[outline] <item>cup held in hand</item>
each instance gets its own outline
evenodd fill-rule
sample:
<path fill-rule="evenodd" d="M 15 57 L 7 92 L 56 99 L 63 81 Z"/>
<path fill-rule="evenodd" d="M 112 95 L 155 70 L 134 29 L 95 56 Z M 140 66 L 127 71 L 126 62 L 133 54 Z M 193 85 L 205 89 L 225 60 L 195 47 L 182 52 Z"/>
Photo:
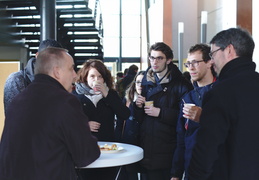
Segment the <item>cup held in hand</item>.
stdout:
<path fill-rule="evenodd" d="M 184 106 L 197 106 L 195 104 L 191 103 L 185 103 Z"/>
<path fill-rule="evenodd" d="M 145 106 L 153 106 L 154 104 L 154 102 L 152 101 L 146 101 L 145 104 Z"/>
<path fill-rule="evenodd" d="M 96 89 L 96 85 L 101 83 L 101 82 L 97 80 L 98 81 L 94 81 L 93 84 L 93 89 L 95 92 L 95 94 L 100 94 L 101 92 Z"/>

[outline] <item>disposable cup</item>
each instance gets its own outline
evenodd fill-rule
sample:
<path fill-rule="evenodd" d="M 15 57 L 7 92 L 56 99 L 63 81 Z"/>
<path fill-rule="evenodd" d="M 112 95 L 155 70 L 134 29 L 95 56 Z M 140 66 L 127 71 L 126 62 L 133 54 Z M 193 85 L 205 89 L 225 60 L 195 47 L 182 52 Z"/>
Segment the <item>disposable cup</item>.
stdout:
<path fill-rule="evenodd" d="M 145 106 L 153 106 L 154 104 L 154 102 L 152 101 L 146 101 L 145 104 Z"/>

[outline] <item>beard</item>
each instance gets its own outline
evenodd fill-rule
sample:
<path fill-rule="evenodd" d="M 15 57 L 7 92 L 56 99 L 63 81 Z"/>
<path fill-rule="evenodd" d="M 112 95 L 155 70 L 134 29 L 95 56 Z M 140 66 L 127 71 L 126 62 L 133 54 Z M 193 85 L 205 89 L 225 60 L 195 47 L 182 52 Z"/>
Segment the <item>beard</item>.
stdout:
<path fill-rule="evenodd" d="M 165 64 L 163 68 L 164 69 L 158 70 L 156 70 L 152 68 L 153 72 L 158 73 L 160 73 L 166 70 L 167 69 L 167 65 Z"/>

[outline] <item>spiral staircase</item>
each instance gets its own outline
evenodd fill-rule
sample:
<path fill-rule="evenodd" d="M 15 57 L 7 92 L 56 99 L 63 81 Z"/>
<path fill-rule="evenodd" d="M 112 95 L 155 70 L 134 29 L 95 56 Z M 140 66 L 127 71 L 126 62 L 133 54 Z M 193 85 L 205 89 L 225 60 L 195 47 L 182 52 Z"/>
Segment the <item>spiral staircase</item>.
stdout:
<path fill-rule="evenodd" d="M 86 60 L 92 58 L 103 60 L 103 50 L 102 41 L 103 35 L 102 20 L 102 16 L 99 5 L 99 0 L 56 0 L 57 28 L 57 40 L 61 43 L 63 47 L 69 50 L 69 53 L 73 56 L 76 66 L 81 65 Z M 1 11 L 0 16 L 0 41 L 4 42 L 20 44 L 28 48 L 29 56 L 34 56 L 37 51 L 40 41 L 40 0 L 0 0 L 0 7 Z"/>

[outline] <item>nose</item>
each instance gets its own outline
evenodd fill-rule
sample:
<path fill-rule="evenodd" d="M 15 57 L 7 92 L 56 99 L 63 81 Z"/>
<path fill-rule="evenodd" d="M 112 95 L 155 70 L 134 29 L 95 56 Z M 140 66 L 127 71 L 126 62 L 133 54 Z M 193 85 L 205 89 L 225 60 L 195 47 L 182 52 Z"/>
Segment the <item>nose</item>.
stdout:
<path fill-rule="evenodd" d="M 194 69 L 194 65 L 193 64 L 189 64 L 188 70 L 189 69 Z"/>
<path fill-rule="evenodd" d="M 77 76 L 77 75 L 74 69 L 73 72 L 73 77 L 76 78 Z"/>

